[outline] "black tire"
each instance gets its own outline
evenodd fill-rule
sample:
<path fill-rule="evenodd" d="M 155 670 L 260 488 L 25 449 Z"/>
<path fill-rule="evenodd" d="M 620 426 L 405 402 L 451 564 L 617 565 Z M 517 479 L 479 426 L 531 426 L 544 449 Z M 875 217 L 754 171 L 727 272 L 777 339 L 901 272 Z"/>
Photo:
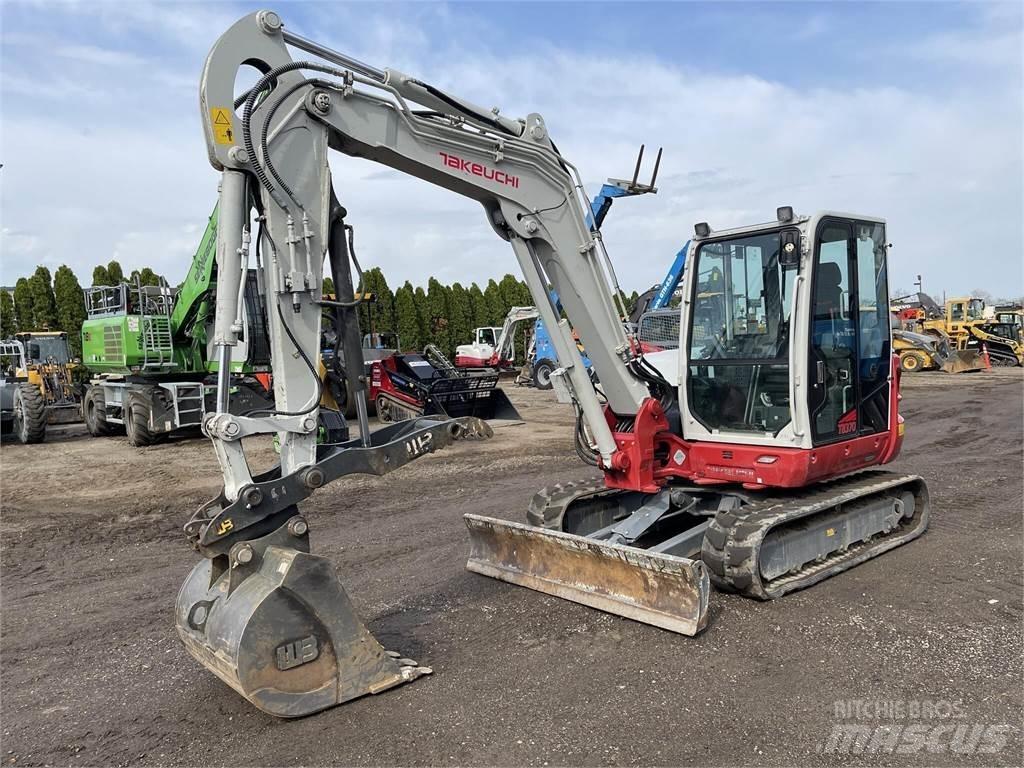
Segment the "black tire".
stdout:
<path fill-rule="evenodd" d="M 45 401 L 39 387 L 31 384 L 21 384 L 15 389 L 13 401 L 14 420 L 13 424 L 14 434 L 22 444 L 41 443 L 45 438 L 47 418 Z"/>
<path fill-rule="evenodd" d="M 123 409 L 123 416 L 129 445 L 137 447 L 146 447 L 163 442 L 167 437 L 166 433 L 150 431 L 150 419 L 152 408 L 151 395 L 147 393 L 138 391 L 127 392 Z"/>
<path fill-rule="evenodd" d="M 900 362 L 902 371 L 909 373 L 918 372 L 925 368 L 926 362 L 922 356 L 915 352 L 905 352 L 900 355 Z"/>
<path fill-rule="evenodd" d="M 349 384 L 346 378 L 343 382 L 332 381 L 332 394 L 335 398 L 344 417 L 349 420 L 355 419 L 357 415 L 356 398 L 352 396 Z M 340 394 L 341 400 L 338 399 Z"/>
<path fill-rule="evenodd" d="M 533 381 L 536 388 L 542 390 L 550 390 L 552 386 L 551 376 L 556 367 L 552 361 L 547 359 L 541 359 L 534 364 L 533 371 Z"/>
<path fill-rule="evenodd" d="M 116 425 L 107 422 L 106 413 L 105 394 L 102 386 L 90 385 L 86 390 L 82 401 L 83 419 L 90 434 L 95 437 L 107 436 L 113 433 Z"/>

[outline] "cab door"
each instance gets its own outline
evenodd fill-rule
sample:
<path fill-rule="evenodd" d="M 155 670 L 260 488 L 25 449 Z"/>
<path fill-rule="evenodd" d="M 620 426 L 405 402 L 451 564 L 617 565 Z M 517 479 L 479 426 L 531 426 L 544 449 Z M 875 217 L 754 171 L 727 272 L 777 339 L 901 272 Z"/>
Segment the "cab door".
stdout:
<path fill-rule="evenodd" d="M 826 217 L 820 222 L 816 231 L 811 290 L 808 408 L 814 445 L 821 445 L 884 431 L 888 428 L 889 402 L 889 379 L 891 372 L 891 332 L 889 327 L 885 232 L 884 224 Z"/>
<path fill-rule="evenodd" d="M 964 323 L 967 318 L 967 311 L 966 302 L 959 300 L 952 300 L 947 306 L 947 323 L 950 335 L 958 335 L 963 331 Z"/>

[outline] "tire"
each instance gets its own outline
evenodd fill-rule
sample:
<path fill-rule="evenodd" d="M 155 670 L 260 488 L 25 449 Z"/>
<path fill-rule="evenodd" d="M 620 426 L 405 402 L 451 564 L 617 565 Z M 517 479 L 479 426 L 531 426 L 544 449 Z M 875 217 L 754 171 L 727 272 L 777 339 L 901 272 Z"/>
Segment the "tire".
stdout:
<path fill-rule="evenodd" d="M 541 359 L 534 364 L 533 371 L 533 377 L 534 385 L 537 389 L 544 390 L 550 390 L 552 386 L 551 376 L 556 367 L 553 362 L 547 359 Z"/>
<path fill-rule="evenodd" d="M 45 401 L 39 387 L 31 384 L 19 384 L 14 393 L 13 403 L 14 419 L 13 428 L 15 436 L 23 444 L 41 443 L 45 438 L 47 418 Z"/>
<path fill-rule="evenodd" d="M 905 352 L 900 355 L 900 362 L 902 371 L 909 373 L 918 372 L 924 369 L 926 362 L 920 354 L 913 352 Z"/>
<path fill-rule="evenodd" d="M 102 386 L 90 385 L 86 390 L 82 400 L 83 419 L 90 434 L 95 437 L 108 436 L 114 432 L 116 426 L 106 421 L 106 415 L 105 394 Z"/>
<path fill-rule="evenodd" d="M 352 394 L 348 381 L 346 379 L 343 383 L 345 406 L 341 409 L 344 417 L 349 420 L 355 419 L 357 415 L 356 399 Z"/>
<path fill-rule="evenodd" d="M 131 391 L 127 393 L 123 411 L 126 432 L 129 444 L 135 447 L 146 447 L 163 442 L 167 437 L 166 433 L 156 433 L 151 430 L 149 425 L 152 408 L 151 395 L 145 392 Z"/>

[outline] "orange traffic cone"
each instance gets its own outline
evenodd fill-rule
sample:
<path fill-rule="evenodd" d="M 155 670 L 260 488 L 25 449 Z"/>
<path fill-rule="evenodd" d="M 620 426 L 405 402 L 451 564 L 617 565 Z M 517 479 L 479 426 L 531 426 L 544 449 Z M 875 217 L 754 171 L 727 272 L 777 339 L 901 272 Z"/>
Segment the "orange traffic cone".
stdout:
<path fill-rule="evenodd" d="M 982 354 L 985 366 L 986 371 L 992 371 L 992 366 L 987 344 L 983 343 L 982 346 Z"/>

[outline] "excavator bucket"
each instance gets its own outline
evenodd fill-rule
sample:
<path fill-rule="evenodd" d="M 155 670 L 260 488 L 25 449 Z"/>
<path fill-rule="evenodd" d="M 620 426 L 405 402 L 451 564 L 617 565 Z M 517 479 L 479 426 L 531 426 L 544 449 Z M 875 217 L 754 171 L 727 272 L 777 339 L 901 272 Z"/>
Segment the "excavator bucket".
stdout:
<path fill-rule="evenodd" d="M 951 373 L 959 373 L 983 370 L 986 368 L 983 356 L 978 352 L 974 350 L 963 350 L 961 351 L 953 350 L 947 359 L 943 361 L 941 368 L 944 372 Z"/>
<path fill-rule="evenodd" d="M 301 717 L 367 694 L 378 693 L 432 671 L 385 649 L 373 638 L 356 613 L 329 560 L 290 547 L 271 544 L 262 548 L 247 565 L 227 565 L 227 557 L 201 560 L 195 567 L 179 592 L 176 610 L 177 630 L 187 650 L 209 670 L 264 712 L 281 717 Z"/>
<path fill-rule="evenodd" d="M 706 626 L 710 589 L 709 574 L 701 561 L 601 541 L 582 536 L 467 513 L 464 517 L 470 536 L 471 549 L 467 570 L 576 602 L 614 614 L 690 636 L 698 634 Z"/>

